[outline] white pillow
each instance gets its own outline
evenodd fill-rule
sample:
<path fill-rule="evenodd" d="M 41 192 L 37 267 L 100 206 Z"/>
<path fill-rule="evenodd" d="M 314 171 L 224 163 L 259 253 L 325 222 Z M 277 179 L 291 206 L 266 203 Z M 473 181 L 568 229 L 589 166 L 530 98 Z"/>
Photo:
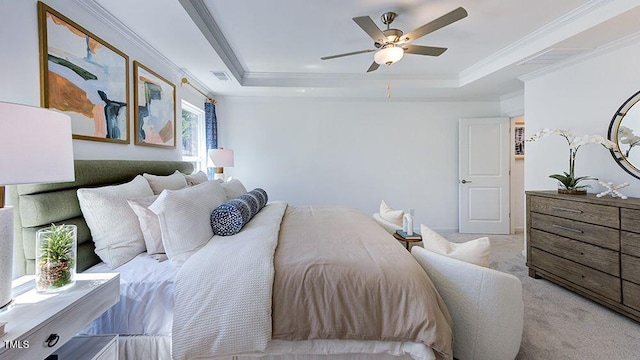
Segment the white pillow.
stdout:
<path fill-rule="evenodd" d="M 202 171 L 200 171 L 194 174 L 188 175 L 185 174 L 184 177 L 188 186 L 192 186 L 200 184 L 208 181 L 208 178 L 207 174 Z"/>
<path fill-rule="evenodd" d="M 484 237 L 462 243 L 454 243 L 450 242 L 440 235 L 421 223 L 421 234 L 424 248 L 433 252 L 463 261 L 485 267 L 489 267 L 489 261 L 490 243 L 488 238 Z"/>
<path fill-rule="evenodd" d="M 226 201 L 224 189 L 217 182 L 208 182 L 178 190 L 164 190 L 155 202 L 149 206 L 150 210 L 157 214 L 162 234 L 162 240 L 167 256 L 173 265 L 179 267 L 195 252 L 213 237 L 213 233 L 210 223 L 210 216 L 213 210 Z"/>
<path fill-rule="evenodd" d="M 160 254 L 164 254 L 165 250 L 163 245 L 159 220 L 157 215 L 152 211 L 148 207 L 157 199 L 159 195 L 154 195 L 149 197 L 130 199 L 127 200 L 129 205 L 137 216 L 143 236 L 147 252 L 149 255 Z"/>
<path fill-rule="evenodd" d="M 96 247 L 95 252 L 109 267 L 115 268 L 129 261 L 139 254 L 145 251 L 145 244 L 137 216 L 128 204 L 127 199 L 139 197 L 152 196 L 153 194 L 148 182 L 142 176 L 138 175 L 131 182 L 120 185 L 78 189 L 77 193 L 81 209 L 90 231 Z"/>
<path fill-rule="evenodd" d="M 403 222 L 404 210 L 394 210 L 390 207 L 388 205 L 383 199 L 380 206 L 379 215 L 385 220 L 394 224 L 400 227 L 403 227 Z"/>
<path fill-rule="evenodd" d="M 234 199 L 235 198 L 248 192 L 247 191 L 244 185 L 240 181 L 236 179 L 231 180 L 226 182 L 219 183 L 221 184 L 226 194 L 226 200 Z"/>
<path fill-rule="evenodd" d="M 187 187 L 187 182 L 184 175 L 177 170 L 173 174 L 166 176 L 161 176 L 144 173 L 143 176 L 148 182 L 155 195 L 160 194 L 164 189 L 172 190 L 176 190 L 181 189 Z"/>

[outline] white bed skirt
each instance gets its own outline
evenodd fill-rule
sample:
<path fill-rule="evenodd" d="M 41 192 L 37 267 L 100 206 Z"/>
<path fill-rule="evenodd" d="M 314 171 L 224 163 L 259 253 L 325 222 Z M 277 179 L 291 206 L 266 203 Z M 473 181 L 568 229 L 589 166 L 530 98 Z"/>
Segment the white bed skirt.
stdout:
<path fill-rule="evenodd" d="M 152 336 L 144 335 L 134 336 L 120 335 L 118 340 L 119 344 L 119 360 L 126 360 L 149 359 L 160 360 L 171 360 L 171 336 Z M 410 360 L 415 358 L 408 354 L 396 356 L 387 353 L 375 354 L 349 353 L 335 354 L 329 353 L 338 350 L 332 346 L 326 347 L 321 345 L 315 347 L 312 351 L 323 353 L 314 355 L 306 354 L 298 354 L 292 353 L 268 355 L 252 355 L 218 358 L 215 360 L 254 360 L 257 358 L 268 360 L 325 360 L 329 359 L 338 360 Z M 373 342 L 355 341 L 367 348 L 367 351 L 385 351 L 386 346 L 379 346 L 385 342 Z M 283 347 L 288 347 L 292 352 L 301 351 L 302 349 L 291 348 L 285 344 L 290 342 L 283 342 L 277 347 L 281 348 L 275 352 L 283 351 Z M 423 344 L 408 343 L 404 343 L 405 346 L 414 347 L 414 352 L 421 353 L 418 349 Z M 433 352 L 425 346 L 424 348 L 428 350 L 424 357 L 416 357 L 419 358 L 433 359 Z M 345 349 L 347 353 L 350 350 Z M 370 343 L 368 347 L 366 343 Z"/>
<path fill-rule="evenodd" d="M 118 337 L 119 353 L 119 360 L 137 359 L 171 360 L 171 336 L 151 336 L 145 335 L 133 336 L 121 335 Z"/>

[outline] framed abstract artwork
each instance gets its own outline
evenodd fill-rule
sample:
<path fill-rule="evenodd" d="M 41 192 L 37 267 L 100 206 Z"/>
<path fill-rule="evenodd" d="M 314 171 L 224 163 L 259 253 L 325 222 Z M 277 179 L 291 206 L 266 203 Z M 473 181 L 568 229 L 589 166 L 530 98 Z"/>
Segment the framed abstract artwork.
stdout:
<path fill-rule="evenodd" d="M 135 133 L 134 137 L 136 145 L 142 145 L 160 147 L 175 148 L 176 144 L 176 109 L 176 93 L 175 86 L 164 78 L 138 62 L 134 60 L 134 123 Z"/>
<path fill-rule="evenodd" d="M 515 122 L 514 127 L 514 154 L 515 160 L 524 160 L 525 142 L 525 129 L 524 122 Z"/>
<path fill-rule="evenodd" d="M 41 95 L 41 105 L 65 113 L 71 117 L 73 138 L 77 139 L 129 144 L 129 77 L 128 56 L 90 32 L 43 3 L 38 1 L 38 18 L 40 45 Z"/>

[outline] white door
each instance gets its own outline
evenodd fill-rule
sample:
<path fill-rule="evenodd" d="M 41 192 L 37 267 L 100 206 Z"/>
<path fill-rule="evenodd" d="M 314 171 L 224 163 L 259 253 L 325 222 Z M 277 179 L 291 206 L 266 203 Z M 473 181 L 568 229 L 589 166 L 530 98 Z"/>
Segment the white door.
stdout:
<path fill-rule="evenodd" d="M 510 123 L 508 118 L 479 118 L 477 119 L 460 119 L 459 134 L 459 232 L 467 233 L 508 234 L 510 230 L 509 208 L 510 204 L 509 192 L 510 150 Z"/>

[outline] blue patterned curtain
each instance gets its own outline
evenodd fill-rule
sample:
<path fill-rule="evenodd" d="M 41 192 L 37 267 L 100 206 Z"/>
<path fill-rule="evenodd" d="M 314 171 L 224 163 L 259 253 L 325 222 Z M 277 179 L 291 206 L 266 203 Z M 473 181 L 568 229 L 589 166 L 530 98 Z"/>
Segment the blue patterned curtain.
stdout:
<path fill-rule="evenodd" d="M 218 149 L 217 119 L 215 111 L 215 105 L 211 102 L 205 102 L 204 106 L 205 112 L 205 131 L 207 154 L 208 158 L 208 150 L 213 149 Z M 213 168 L 208 168 L 207 173 L 210 179 L 213 178 Z"/>

